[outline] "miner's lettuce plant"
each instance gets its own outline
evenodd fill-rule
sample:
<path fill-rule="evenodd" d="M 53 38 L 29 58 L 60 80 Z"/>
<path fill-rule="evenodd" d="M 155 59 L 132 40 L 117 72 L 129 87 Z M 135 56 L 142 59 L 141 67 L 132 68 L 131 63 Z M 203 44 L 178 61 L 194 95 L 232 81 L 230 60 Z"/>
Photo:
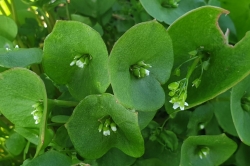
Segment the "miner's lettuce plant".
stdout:
<path fill-rule="evenodd" d="M 245 7 L 250 5 L 247 0 L 243 0 L 237 6 L 234 2 L 223 0 L 161 0 L 157 1 L 115 0 L 102 1 L 60 0 L 1 0 L 0 5 L 0 151 L 0 165 L 45 166 L 75 166 L 92 165 L 101 166 L 150 165 L 191 166 L 232 165 L 247 166 L 250 161 L 246 154 L 250 152 L 250 134 L 248 130 L 250 126 L 250 55 L 249 10 Z"/>

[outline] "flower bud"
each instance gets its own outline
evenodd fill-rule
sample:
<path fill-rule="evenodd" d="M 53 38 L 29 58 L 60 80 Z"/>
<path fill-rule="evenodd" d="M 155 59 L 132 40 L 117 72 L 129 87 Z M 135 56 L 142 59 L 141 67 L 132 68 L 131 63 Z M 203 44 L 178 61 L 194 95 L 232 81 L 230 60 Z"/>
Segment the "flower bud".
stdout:
<path fill-rule="evenodd" d="M 179 83 L 177 82 L 173 82 L 168 85 L 168 89 L 172 91 L 177 90 L 179 86 Z"/>
<path fill-rule="evenodd" d="M 103 128 L 103 123 L 101 123 L 98 128 L 98 131 L 101 132 Z"/>
<path fill-rule="evenodd" d="M 113 121 L 110 125 L 111 126 L 111 130 L 115 132 L 117 131 L 116 125 Z"/>
<path fill-rule="evenodd" d="M 146 69 L 145 69 L 141 67 L 140 70 L 140 75 L 141 77 L 145 77 L 146 75 Z"/>
<path fill-rule="evenodd" d="M 188 54 L 192 56 L 196 56 L 198 52 L 197 50 L 192 50 L 194 51 L 190 51 Z"/>
<path fill-rule="evenodd" d="M 109 126 L 111 122 L 109 118 L 107 119 L 106 120 L 104 124 L 105 127 L 108 127 Z"/>
<path fill-rule="evenodd" d="M 140 78 L 138 77 L 141 77 L 140 74 L 140 69 L 138 68 L 134 69 L 133 68 L 133 73 L 136 77 Z"/>
<path fill-rule="evenodd" d="M 191 86 L 196 86 L 194 87 L 198 88 L 199 84 L 200 86 L 201 80 L 202 79 L 198 78 L 196 79 L 192 82 L 193 85 Z"/>
<path fill-rule="evenodd" d="M 109 128 L 104 126 L 103 129 L 103 135 L 106 136 L 110 135 L 110 131 Z"/>
<path fill-rule="evenodd" d="M 169 97 L 170 95 L 171 97 L 175 95 L 175 91 L 170 91 L 169 93 Z"/>
<path fill-rule="evenodd" d="M 205 70 L 207 70 L 210 64 L 208 59 L 207 61 L 203 61 L 202 64 L 202 68 Z"/>

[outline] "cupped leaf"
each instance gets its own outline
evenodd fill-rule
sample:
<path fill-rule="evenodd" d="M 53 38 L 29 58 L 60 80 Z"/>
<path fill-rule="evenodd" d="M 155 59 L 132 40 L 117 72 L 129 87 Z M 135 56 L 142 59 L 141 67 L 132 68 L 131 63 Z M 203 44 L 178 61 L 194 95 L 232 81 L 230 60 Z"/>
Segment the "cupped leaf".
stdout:
<path fill-rule="evenodd" d="M 230 91 L 228 91 L 218 96 L 210 102 L 215 115 L 218 122 L 221 128 L 226 132 L 234 136 L 238 136 L 238 135 L 235 128 L 232 117 L 230 106 Z"/>
<path fill-rule="evenodd" d="M 7 68 L 18 67 L 26 67 L 33 64 L 37 64 L 42 62 L 42 57 L 43 53 L 41 49 L 37 48 L 21 49 L 23 48 L 15 48 L 13 49 L 8 49 L 0 52 L 0 66 L 3 67 Z"/>
<path fill-rule="evenodd" d="M 198 7 L 205 5 L 205 4 L 204 0 L 182 0 L 177 4 L 179 4 L 178 7 L 167 7 L 162 4 L 168 5 L 167 4 L 167 2 L 171 1 L 169 0 L 157 0 L 153 1 L 149 0 L 140 0 L 141 3 L 145 9 L 151 16 L 155 18 L 159 21 L 161 22 L 163 21 L 168 24 L 170 25 L 171 24 L 178 18 L 187 12 Z"/>
<path fill-rule="evenodd" d="M 136 158 L 131 157 L 123 153 L 123 152 L 116 148 L 113 148 L 111 149 L 103 156 L 99 159 L 97 160 L 98 166 L 117 166 L 121 165 L 119 166 L 126 165 L 131 165 L 135 162 Z"/>
<path fill-rule="evenodd" d="M 70 3 L 70 5 L 76 9 L 81 13 L 85 15 L 90 16 L 96 18 L 101 16 L 110 8 L 111 8 L 115 1 L 116 0 L 107 0 L 105 1 L 101 0 L 89 1 L 75 0 L 71 0 Z"/>
<path fill-rule="evenodd" d="M 0 110 L 3 115 L 9 120 L 17 126 L 22 127 L 38 128 L 40 124 L 35 124 L 36 121 L 34 119 L 32 113 L 35 110 L 34 105 L 40 102 L 46 110 L 47 98 L 45 88 L 43 83 L 41 79 L 34 73 L 26 69 L 22 68 L 14 68 L 1 73 L 0 74 Z"/>
<path fill-rule="evenodd" d="M 232 88 L 231 95 L 231 103 L 230 108 L 231 106 L 231 112 L 234 124 L 239 137 L 243 143 L 247 144 L 245 145 L 250 145 L 250 134 L 248 129 L 250 125 L 250 109 L 244 108 L 243 105 L 247 105 L 245 106 L 249 108 L 249 103 L 241 103 L 243 102 L 243 98 L 248 97 L 250 96 L 250 76 L 249 76 Z"/>
<path fill-rule="evenodd" d="M 239 147 L 235 155 L 236 163 L 236 165 L 243 166 L 248 166 L 250 162 L 250 159 L 248 154 L 250 154 L 250 147 L 242 143 L 239 146 Z"/>
<path fill-rule="evenodd" d="M 165 83 L 169 78 L 173 62 L 173 53 L 171 40 L 164 27 L 156 21 L 151 21 L 136 25 L 126 32 L 117 42 L 114 46 L 111 52 L 109 62 L 109 68 L 112 88 L 115 96 L 119 102 L 125 106 L 125 107 L 142 111 L 154 111 L 160 108 L 163 104 L 165 95 L 161 85 Z M 134 73 L 133 68 L 136 65 L 141 62 L 142 62 L 152 67 L 147 68 L 148 72 L 148 76 L 138 78 L 138 74 Z"/>
<path fill-rule="evenodd" d="M 8 139 L 6 140 L 5 144 L 6 150 L 10 153 L 15 156 L 20 155 L 23 150 L 26 144 L 26 142 L 24 138 L 25 137 L 23 137 L 17 133 L 12 133 Z"/>
<path fill-rule="evenodd" d="M 118 101 L 112 95 L 108 94 L 104 94 L 102 95 L 91 95 L 87 97 L 83 100 L 80 103 L 75 109 L 70 119 L 66 125 L 69 135 L 75 148 L 79 153 L 83 157 L 89 159 L 95 159 L 99 158 L 104 155 L 107 151 L 113 147 L 118 148 L 126 154 L 133 157 L 139 157 L 143 154 L 144 150 L 144 144 L 143 140 L 138 123 L 138 117 L 137 113 L 132 111 L 128 110 L 118 103 Z M 104 128 L 98 131 L 101 124 L 105 123 L 108 118 L 116 124 L 117 131 L 113 132 L 109 127 L 110 135 L 105 136 L 104 132 Z"/>
<path fill-rule="evenodd" d="M 39 135 L 39 130 L 37 129 L 27 128 L 15 126 L 14 131 L 22 136 L 30 142 L 36 145 L 38 145 Z"/>
<path fill-rule="evenodd" d="M 53 165 L 67 166 L 71 165 L 71 159 L 67 156 L 63 154 L 53 150 L 51 150 L 33 159 L 29 162 L 28 162 L 23 166 L 55 166 Z"/>
<path fill-rule="evenodd" d="M 212 118 L 213 116 L 213 111 L 211 106 L 207 104 L 206 105 L 202 105 L 196 108 L 192 114 L 189 120 L 187 127 L 188 131 L 188 135 L 197 135 L 199 131 L 205 128 Z"/>
<path fill-rule="evenodd" d="M 244 78 L 250 73 L 250 64 L 247 62 L 250 61 L 250 49 L 249 45 L 250 41 L 250 32 L 238 43 L 234 46 L 228 45 L 227 40 L 218 26 L 218 18 L 223 13 L 228 13 L 228 11 L 217 7 L 205 6 L 191 11 L 174 22 L 168 29 L 169 34 L 172 38 L 175 57 L 174 69 L 186 61 L 190 61 L 180 67 L 181 73 L 180 77 L 174 76 L 170 77 L 170 82 L 178 81 L 186 77 L 188 69 L 195 61 L 190 60 L 190 52 L 200 50 L 205 57 L 203 61 L 207 60 L 207 70 L 204 70 L 201 78 L 201 82 L 198 88 L 192 86 L 192 82 L 200 76 L 202 71 L 201 67 L 204 67 L 198 63 L 196 68 L 189 79 L 189 84 L 187 91 L 187 98 L 186 102 L 189 104 L 188 108 L 198 105 L 206 101 L 211 99 L 230 88 Z M 170 97 L 166 96 L 166 108 L 169 112 L 173 112 L 173 104 L 170 103 Z M 166 87 L 166 93 L 168 93 L 167 86 Z"/>
<path fill-rule="evenodd" d="M 220 0 L 221 4 L 221 7 L 226 9 L 230 11 L 229 16 L 233 21 L 236 29 L 237 33 L 238 40 L 242 39 L 245 35 L 246 32 L 250 30 L 250 10 L 249 12 L 250 1 L 248 0 L 235 1 L 231 0 L 230 1 L 226 0 Z"/>
<path fill-rule="evenodd" d="M 192 136 L 187 138 L 184 142 L 182 146 L 181 153 L 181 159 L 180 166 L 210 166 L 219 165 L 223 163 L 225 161 L 234 153 L 237 148 L 237 144 L 226 136 L 225 134 L 221 134 L 223 135 L 206 136 L 208 135 L 198 136 Z"/>
<path fill-rule="evenodd" d="M 0 15 L 0 20 L 1 24 L 0 29 L 0 36 L 2 36 L 6 38 L 11 41 L 13 41 L 17 34 L 17 29 L 18 31 L 16 23 L 10 18 L 6 16 Z"/>
<path fill-rule="evenodd" d="M 78 99 L 82 99 L 86 96 L 90 94 L 96 94 L 105 92 L 109 84 L 108 65 L 108 53 L 105 45 L 100 35 L 94 30 L 90 27 L 82 23 L 73 21 L 58 21 L 55 26 L 51 34 L 45 39 L 44 48 L 44 52 L 43 65 L 45 72 L 55 83 L 60 84 L 68 84 L 69 91 L 73 96 Z M 79 56 L 85 56 L 89 60 L 88 64 L 84 65 L 80 67 L 76 65 L 76 60 L 80 58 Z M 71 63 L 74 61 L 75 63 Z"/>

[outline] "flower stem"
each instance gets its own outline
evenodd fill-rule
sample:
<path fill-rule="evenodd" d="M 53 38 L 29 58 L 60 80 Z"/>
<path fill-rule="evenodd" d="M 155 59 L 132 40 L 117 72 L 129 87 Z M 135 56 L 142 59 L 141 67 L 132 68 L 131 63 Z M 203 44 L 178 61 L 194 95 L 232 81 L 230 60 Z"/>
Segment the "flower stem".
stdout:
<path fill-rule="evenodd" d="M 202 55 L 199 55 L 201 56 L 197 56 L 199 57 L 195 59 L 191 66 L 188 70 L 188 72 L 186 76 L 187 81 L 188 80 L 192 74 L 195 69 L 197 65 L 200 61 L 200 60 L 202 57 Z"/>
<path fill-rule="evenodd" d="M 78 105 L 79 103 L 78 102 L 70 101 L 66 101 L 54 99 L 48 99 L 48 103 L 50 104 L 59 106 L 64 107 L 74 107 Z"/>

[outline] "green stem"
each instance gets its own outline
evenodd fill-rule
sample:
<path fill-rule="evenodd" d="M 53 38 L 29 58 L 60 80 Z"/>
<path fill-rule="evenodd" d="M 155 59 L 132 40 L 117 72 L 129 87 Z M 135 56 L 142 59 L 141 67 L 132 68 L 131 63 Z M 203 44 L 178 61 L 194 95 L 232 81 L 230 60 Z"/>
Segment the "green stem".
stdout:
<path fill-rule="evenodd" d="M 14 0 L 11 0 L 11 7 L 12 17 L 13 19 L 16 23 L 18 26 L 17 21 L 17 16 L 15 8 L 15 4 Z"/>
<path fill-rule="evenodd" d="M 191 66 L 188 70 L 188 72 L 186 76 L 187 80 L 189 79 L 195 69 L 197 65 L 200 61 L 200 60 L 202 57 L 202 55 L 199 55 L 201 56 L 197 56 L 199 57 L 195 59 Z"/>
<path fill-rule="evenodd" d="M 10 12 L 11 12 L 11 6 L 9 2 L 7 1 L 9 0 L 4 0 L 4 1 Z"/>
<path fill-rule="evenodd" d="M 161 130 L 162 132 L 166 123 L 170 118 L 172 114 L 175 114 L 182 111 L 180 110 L 176 110 L 178 111 L 175 111 L 169 114 L 169 117 L 164 121 L 162 127 L 161 125 Z"/>
<path fill-rule="evenodd" d="M 48 99 L 48 103 L 50 104 L 59 106 L 64 107 L 74 107 L 78 105 L 79 103 L 78 102 L 70 101 L 66 101 L 54 99 Z"/>
<path fill-rule="evenodd" d="M 184 64 L 188 62 L 197 58 L 199 57 L 197 56 L 194 57 L 189 59 L 178 66 L 177 68 L 179 68 Z"/>
<path fill-rule="evenodd" d="M 69 20 L 71 20 L 71 15 L 70 17 L 68 6 L 68 2 L 66 0 L 66 14 Z"/>

